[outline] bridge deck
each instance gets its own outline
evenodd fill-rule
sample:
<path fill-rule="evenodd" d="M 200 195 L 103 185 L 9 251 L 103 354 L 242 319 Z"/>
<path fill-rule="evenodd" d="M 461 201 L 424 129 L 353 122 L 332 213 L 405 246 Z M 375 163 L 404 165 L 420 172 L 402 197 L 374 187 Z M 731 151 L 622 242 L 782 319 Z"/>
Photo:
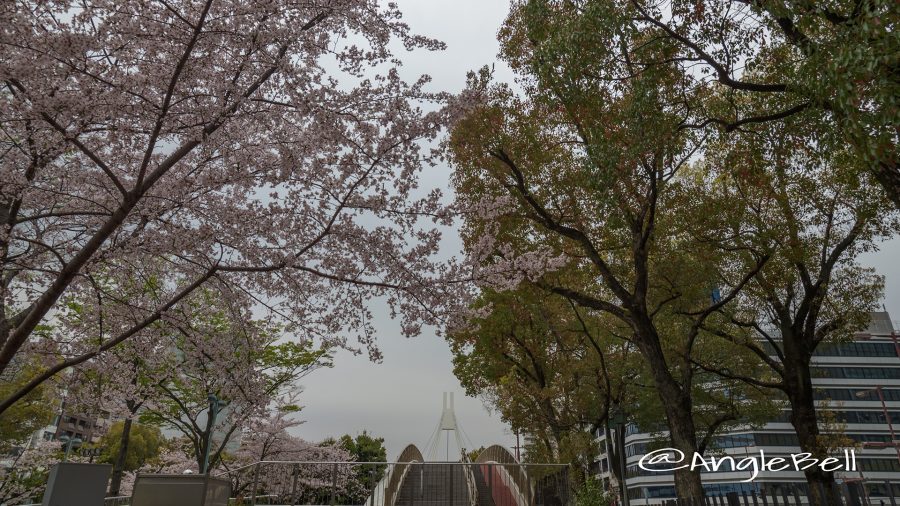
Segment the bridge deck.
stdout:
<path fill-rule="evenodd" d="M 469 506 L 469 497 L 465 473 L 465 469 L 458 464 L 431 464 L 421 465 L 411 464 L 398 494 L 395 506 Z M 491 505 L 478 505 L 482 506 L 493 506 Z"/>

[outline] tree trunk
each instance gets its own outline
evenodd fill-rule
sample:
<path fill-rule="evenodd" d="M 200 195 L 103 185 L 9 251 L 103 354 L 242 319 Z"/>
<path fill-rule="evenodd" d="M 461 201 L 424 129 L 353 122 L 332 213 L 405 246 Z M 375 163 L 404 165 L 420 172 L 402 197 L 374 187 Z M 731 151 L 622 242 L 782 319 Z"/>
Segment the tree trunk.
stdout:
<path fill-rule="evenodd" d="M 877 180 L 884 189 L 887 195 L 897 208 L 900 209 L 900 168 L 898 168 L 898 163 L 896 159 L 881 161 L 875 169 L 875 176 Z"/>
<path fill-rule="evenodd" d="M 130 436 L 130 432 L 132 425 L 132 418 L 129 417 L 124 420 L 120 442 L 120 446 L 113 469 L 109 492 L 109 496 L 113 497 L 119 495 L 120 491 L 122 477 L 126 460 Z"/>
<path fill-rule="evenodd" d="M 810 361 L 798 355 L 797 351 L 791 349 L 786 340 L 785 345 L 785 384 L 791 408 L 790 422 L 797 433 L 801 450 L 819 459 L 827 457 L 827 449 L 823 447 L 819 438 L 820 433 L 818 423 L 813 389 L 811 380 Z M 803 470 L 809 487 L 810 498 L 812 506 L 828 506 L 835 504 L 834 473 L 824 471 L 817 466 Z"/>
<path fill-rule="evenodd" d="M 206 446 L 211 445 L 211 432 L 208 430 L 201 434 L 200 439 L 199 453 L 196 455 L 198 467 L 198 472 L 202 473 L 204 465 L 204 458 L 206 454 Z"/>
<path fill-rule="evenodd" d="M 679 402 L 664 401 L 673 446 L 684 455 L 684 459 L 679 465 L 690 464 L 697 449 L 695 429 L 691 412 L 682 405 L 672 405 Z M 703 498 L 705 494 L 702 485 L 700 470 L 693 470 L 689 468 L 677 469 L 674 474 L 676 493 L 679 498 Z"/>
<path fill-rule="evenodd" d="M 680 385 L 671 374 L 657 334 L 648 322 L 635 330 L 636 344 L 647 362 L 665 412 L 673 447 L 682 453 L 684 460 L 672 467 L 690 464 L 697 449 L 696 431 L 692 415 L 692 399 L 689 385 Z M 691 470 L 689 466 L 675 471 L 675 483 L 676 493 L 679 498 L 704 498 L 704 493 L 699 469 Z"/>

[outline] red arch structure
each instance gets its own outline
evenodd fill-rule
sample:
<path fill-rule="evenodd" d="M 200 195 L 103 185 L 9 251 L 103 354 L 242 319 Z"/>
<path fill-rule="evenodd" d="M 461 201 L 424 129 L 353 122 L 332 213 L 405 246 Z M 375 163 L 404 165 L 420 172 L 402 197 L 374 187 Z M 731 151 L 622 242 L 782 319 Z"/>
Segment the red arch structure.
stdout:
<path fill-rule="evenodd" d="M 479 453 L 476 462 L 484 478 L 488 483 L 495 506 L 528 506 L 532 504 L 532 492 L 526 468 L 515 457 L 508 449 L 500 445 L 493 445 Z"/>

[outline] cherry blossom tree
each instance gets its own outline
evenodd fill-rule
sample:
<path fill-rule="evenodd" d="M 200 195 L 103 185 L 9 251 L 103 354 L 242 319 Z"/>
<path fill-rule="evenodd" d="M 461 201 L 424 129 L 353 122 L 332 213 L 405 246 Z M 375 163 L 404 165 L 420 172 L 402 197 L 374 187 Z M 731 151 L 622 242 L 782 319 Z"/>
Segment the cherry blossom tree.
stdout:
<path fill-rule="evenodd" d="M 329 364 L 328 348 L 317 348 L 312 339 L 284 335 L 277 325 L 253 319 L 251 312 L 252 301 L 245 296 L 225 297 L 205 286 L 191 294 L 182 303 L 132 339 L 79 366 L 73 374 L 79 377 L 69 395 L 82 413 L 109 413 L 113 418 L 134 419 L 168 427 L 180 433 L 189 444 L 191 453 L 199 466 L 208 452 L 211 466 L 215 466 L 229 444 L 253 418 L 265 415 L 272 404 L 283 400 L 282 406 L 293 405 L 282 397 L 296 389 L 295 381 L 319 367 Z M 101 313 L 103 309 L 89 299 L 68 306 L 77 308 L 60 316 L 70 343 L 57 342 L 57 346 L 78 347 L 90 342 L 99 331 L 96 318 L 82 316 Z M 209 416 L 210 396 L 216 396 L 224 406 L 215 420 Z M 155 297 L 157 282 L 149 282 L 139 291 L 140 297 Z M 128 435 L 123 429 L 120 460 L 124 462 Z M 117 476 L 121 474 L 121 466 L 116 466 L 111 494 L 117 491 Z M 128 322 L 130 317 L 123 314 L 115 319 L 119 322 Z M 117 293 L 131 293 L 124 286 Z"/>
<path fill-rule="evenodd" d="M 268 406 L 296 387 L 294 381 L 329 362 L 327 348 L 317 348 L 310 338 L 283 335 L 279 326 L 252 319 L 253 300 L 242 293 L 226 297 L 206 286 L 191 294 L 159 320 L 129 340 L 79 365 L 71 372 L 60 377 L 60 385 L 66 392 L 69 409 L 91 416 L 103 416 L 124 421 L 115 458 L 109 494 L 115 496 L 120 494 L 132 425 L 135 420 L 167 427 L 181 434 L 197 466 L 201 466 L 207 452 L 212 466 L 217 464 L 224 452 L 241 433 L 250 420 L 268 412 Z M 136 323 L 141 316 L 127 310 L 110 319 L 111 309 L 105 309 L 90 290 L 75 290 L 57 317 L 60 329 L 42 342 L 59 352 L 74 355 L 88 351 L 102 330 L 105 317 L 125 326 Z M 163 274 L 144 271 L 136 273 L 135 280 L 104 288 L 117 294 L 120 308 L 137 307 L 159 302 Z M 209 395 L 214 395 L 226 406 L 214 421 L 209 416 Z"/>
<path fill-rule="evenodd" d="M 198 473 L 197 461 L 180 448 L 184 440 L 174 440 L 162 451 L 158 459 L 147 464 L 135 472 L 127 472 L 123 473 L 120 491 L 121 496 L 129 496 L 132 494 L 137 475 L 141 473 L 158 474 L 182 474 L 189 473 L 194 474 Z"/>
<path fill-rule="evenodd" d="M 302 424 L 291 416 L 291 411 L 274 408 L 266 414 L 255 418 L 247 426 L 239 448 L 235 453 L 220 461 L 219 466 L 212 474 L 232 481 L 232 497 L 250 497 L 256 482 L 258 495 L 275 495 L 282 499 L 292 498 L 299 504 L 315 504 L 330 497 L 333 484 L 335 493 L 341 497 L 357 497 L 366 495 L 362 483 L 357 479 L 351 453 L 335 444 L 314 444 L 292 435 L 287 431 Z M 172 441 L 156 460 L 136 471 L 123 473 L 120 495 L 131 495 L 138 473 L 168 474 L 197 473 L 199 468 L 190 450 L 191 444 L 183 437 Z M 286 464 L 261 465 L 257 474 L 256 463 L 261 461 L 280 461 Z M 295 465 L 289 462 L 304 462 Z"/>
<path fill-rule="evenodd" d="M 334 442 L 327 444 L 314 444 L 290 434 L 289 430 L 298 426 L 302 423 L 292 416 L 293 410 L 281 406 L 270 411 L 267 415 L 254 418 L 247 426 L 242 436 L 241 445 L 233 458 L 223 460 L 222 464 L 232 481 L 232 489 L 235 496 L 250 495 L 254 480 L 260 488 L 259 494 L 275 494 L 284 499 L 303 500 L 307 504 L 316 504 L 329 499 L 333 485 L 336 496 L 365 497 L 364 485 L 357 478 L 356 468 L 352 463 L 354 455 Z M 253 464 L 265 461 L 286 462 L 259 466 L 259 476 L 253 476 L 257 471 Z M 304 462 L 295 465 L 287 462 Z"/>
<path fill-rule="evenodd" d="M 410 336 L 434 319 L 435 279 L 448 272 L 432 258 L 441 236 L 434 227 L 448 219 L 437 192 L 417 189 L 417 173 L 434 161 L 436 153 L 424 147 L 449 119 L 447 108 L 423 113 L 423 108 L 446 97 L 425 92 L 426 76 L 411 84 L 400 79 L 389 44 L 396 39 L 408 50 L 442 48 L 439 42 L 411 34 L 395 5 L 380 6 L 376 0 L 281 0 L 264 3 L 217 0 L 178 2 L 21 0 L 0 6 L 0 191 L 0 373 L 23 354 L 42 347 L 36 330 L 53 321 L 65 296 L 80 291 L 90 293 L 102 309 L 91 313 L 99 332 L 87 347 L 59 351 L 59 360 L 0 402 L 0 413 L 53 375 L 89 360 L 144 331 L 181 305 L 200 287 L 210 287 L 223 297 L 248 296 L 295 335 L 353 342 L 377 360 L 367 301 L 384 296 Z M 115 288 L 147 273 L 165 273 L 154 296 L 124 301 Z"/>
<path fill-rule="evenodd" d="M 32 446 L 27 446 L 14 453 L 11 459 L 0 467 L 0 504 L 26 504 L 40 500 L 51 467 L 62 459 L 62 454 L 60 442 L 41 441 Z M 78 455 L 72 454 L 68 460 L 78 460 Z"/>
<path fill-rule="evenodd" d="M 311 348 L 311 342 L 302 340 L 278 341 L 279 335 L 262 323 L 254 321 L 245 313 L 214 312 L 201 316 L 196 313 L 215 307 L 215 300 L 207 299 L 205 303 L 195 306 L 196 311 L 180 320 L 185 324 L 174 326 L 169 353 L 171 368 L 175 373 L 157 383 L 157 403 L 142 410 L 142 419 L 166 425 L 182 434 L 190 444 L 190 449 L 199 465 L 208 453 L 210 466 L 215 467 L 232 440 L 255 418 L 266 415 L 272 405 L 294 407 L 293 398 L 286 399 L 297 387 L 295 381 L 329 362 L 326 350 Z M 215 417 L 209 416 L 211 394 L 222 402 L 221 412 Z"/>
<path fill-rule="evenodd" d="M 166 320 L 155 322 L 137 335 L 100 355 L 80 364 L 69 373 L 58 376 L 59 389 L 66 392 L 67 408 L 90 417 L 104 417 L 123 421 L 118 447 L 118 453 L 113 461 L 113 470 L 109 493 L 114 496 L 119 494 L 133 424 L 143 412 L 155 413 L 164 408 L 166 400 L 164 386 L 171 384 L 182 369 L 179 352 L 179 340 L 174 337 L 175 328 L 192 328 L 181 306 L 166 314 Z M 59 329 L 42 342 L 45 348 L 50 348 L 61 354 L 74 355 L 85 353 L 103 332 L 104 317 L 109 315 L 89 290 L 77 291 L 66 300 L 66 309 L 60 312 L 57 319 L 60 323 Z M 122 306 L 141 306 L 146 300 L 138 301 L 134 298 L 152 299 L 159 285 L 155 278 L 146 279 L 137 275 L 138 282 L 105 287 L 108 292 L 115 292 Z M 121 324 L 135 324 L 140 315 L 118 314 L 115 320 Z"/>
<path fill-rule="evenodd" d="M 59 380 L 69 380 L 71 385 L 66 391 L 67 406 L 74 411 L 92 417 L 103 417 L 122 421 L 122 429 L 118 437 L 117 451 L 112 460 L 113 468 L 109 492 L 113 496 L 119 495 L 130 444 L 133 426 L 142 411 L 158 408 L 163 399 L 159 394 L 159 385 L 169 380 L 175 371 L 167 359 L 169 350 L 164 349 L 168 341 L 154 339 L 156 333 L 144 332 L 137 338 L 125 343 L 102 355 L 102 359 L 91 360 L 80 366 L 70 374 L 61 376 Z M 155 341 L 156 345 L 149 345 Z"/>

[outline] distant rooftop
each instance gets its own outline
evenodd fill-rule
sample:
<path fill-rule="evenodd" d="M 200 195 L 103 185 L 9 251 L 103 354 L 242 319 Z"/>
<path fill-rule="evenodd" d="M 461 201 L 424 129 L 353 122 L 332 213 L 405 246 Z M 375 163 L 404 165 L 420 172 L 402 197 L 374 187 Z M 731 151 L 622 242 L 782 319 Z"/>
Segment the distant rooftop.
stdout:
<path fill-rule="evenodd" d="M 867 332 L 871 334 L 891 334 L 894 330 L 889 313 L 885 311 L 879 312 L 871 312 L 871 320 Z"/>

